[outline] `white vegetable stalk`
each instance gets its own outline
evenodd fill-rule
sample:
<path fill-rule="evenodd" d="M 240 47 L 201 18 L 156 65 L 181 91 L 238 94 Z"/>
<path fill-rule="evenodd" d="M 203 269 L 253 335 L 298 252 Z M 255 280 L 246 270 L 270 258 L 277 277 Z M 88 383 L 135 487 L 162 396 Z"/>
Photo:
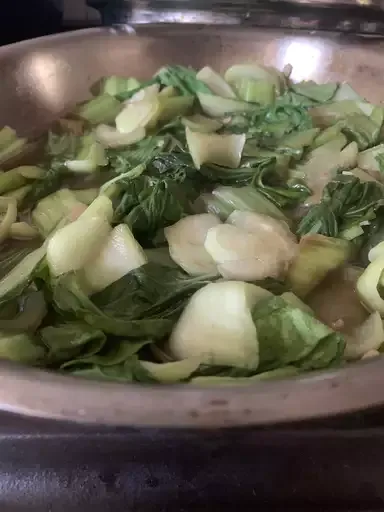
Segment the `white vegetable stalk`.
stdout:
<path fill-rule="evenodd" d="M 199 169 L 201 165 L 207 162 L 213 163 L 231 168 L 235 168 L 239 166 L 246 139 L 246 134 L 234 135 L 221 135 L 213 133 L 200 133 L 192 131 L 189 127 L 186 127 L 186 138 L 189 150 L 196 168 Z"/>
<path fill-rule="evenodd" d="M 203 68 L 197 73 L 196 78 L 205 83 L 214 94 L 226 98 L 237 98 L 234 92 L 228 83 L 216 72 L 211 68 L 207 66 Z"/>
<path fill-rule="evenodd" d="M 252 284 L 234 281 L 230 282 L 222 281 L 206 285 L 194 294 L 184 310 L 172 333 L 169 341 L 168 350 L 176 359 L 186 359 L 196 357 L 206 364 L 230 366 L 255 370 L 259 364 L 259 348 L 256 328 L 252 318 L 252 309 L 259 300 L 271 296 L 270 292 Z"/>
<path fill-rule="evenodd" d="M 70 171 L 78 173 L 87 173 L 96 171 L 99 167 L 106 166 L 108 163 L 103 146 L 97 141 L 94 135 L 83 137 L 82 147 L 77 156 L 74 160 L 68 160 L 64 163 Z"/>
<path fill-rule="evenodd" d="M 379 181 L 383 182 L 382 175 L 380 169 L 379 163 L 376 158 L 378 156 L 384 154 L 384 143 L 366 150 L 359 153 L 357 159 L 357 166 L 364 171 L 365 171 Z"/>
<path fill-rule="evenodd" d="M 196 131 L 202 133 L 211 133 L 215 132 L 222 127 L 222 123 L 214 119 L 209 118 L 199 114 L 194 114 L 194 115 L 182 118 L 181 120 L 184 126 L 189 127 L 192 131 Z"/>
<path fill-rule="evenodd" d="M 186 380 L 195 372 L 197 371 L 201 363 L 200 358 L 192 358 L 179 361 L 164 363 L 155 363 L 148 361 L 140 361 L 141 366 L 157 381 L 163 383 L 174 383 Z"/>
<path fill-rule="evenodd" d="M 10 237 L 14 239 L 25 240 L 36 238 L 39 236 L 39 232 L 37 229 L 25 222 L 16 222 L 11 225 L 10 231 Z"/>
<path fill-rule="evenodd" d="M 12 225 L 16 222 L 17 218 L 17 202 L 14 198 L 6 197 L 0 197 L 0 210 L 3 214 L 0 224 L 0 242 L 3 242 L 9 236 Z"/>
<path fill-rule="evenodd" d="M 140 127 L 128 133 L 121 133 L 116 129 L 110 126 L 106 125 L 100 125 L 95 129 L 95 134 L 97 139 L 104 147 L 108 147 L 113 148 L 135 144 L 145 138 L 146 132 L 144 127 Z"/>
<path fill-rule="evenodd" d="M 203 246 L 208 232 L 213 227 L 221 224 L 219 218 L 212 214 L 201 214 L 188 216 L 182 219 L 175 224 L 164 229 L 164 233 L 169 246 L 170 257 L 184 270 L 191 275 L 217 274 L 217 268 L 215 263 L 210 255 Z"/>
<path fill-rule="evenodd" d="M 345 336 L 346 344 L 344 355 L 347 360 L 356 360 L 361 358 L 366 354 L 379 349 L 384 342 L 384 333 L 383 322 L 378 312 L 373 312 L 362 325 L 355 329 L 354 333 L 350 336 Z"/>
<path fill-rule="evenodd" d="M 153 84 L 149 86 L 144 88 L 143 88 L 137 92 L 128 100 L 123 103 L 126 105 L 132 103 L 144 101 L 150 101 L 157 97 L 159 93 L 160 88 L 159 84 Z"/>
<path fill-rule="evenodd" d="M 254 110 L 254 105 L 250 103 L 243 101 L 233 99 L 229 98 L 225 98 L 217 96 L 211 94 L 201 93 L 197 93 L 198 98 L 203 112 L 207 115 L 213 117 L 223 117 L 229 113 L 233 113 L 237 112 L 241 113 Z"/>
<path fill-rule="evenodd" d="M 384 257 L 384 242 L 381 242 L 375 246 L 369 251 L 368 256 L 369 261 L 372 262 L 376 259 L 380 257 Z"/>
<path fill-rule="evenodd" d="M 90 259 L 101 250 L 111 230 L 111 227 L 107 219 L 103 216 L 98 217 L 80 218 L 75 221 L 56 231 L 48 242 L 47 249 L 47 259 L 52 275 L 57 276 L 83 268 Z"/>
<path fill-rule="evenodd" d="M 377 312 L 384 318 L 384 301 L 381 297 L 378 291 L 378 286 L 382 278 L 382 275 L 384 271 L 384 255 L 382 255 L 373 259 L 373 260 L 368 266 L 358 280 L 356 287 L 359 298 L 365 307 L 372 312 Z"/>
<path fill-rule="evenodd" d="M 284 87 L 285 81 L 285 76 L 276 69 L 272 67 L 266 66 L 259 64 L 242 64 L 238 65 L 234 65 L 227 70 L 224 76 L 225 81 L 231 84 L 235 83 L 244 78 L 267 81 L 271 83 L 275 86 L 277 93 L 280 93 Z"/>
<path fill-rule="evenodd" d="M 47 242 L 47 259 L 51 272 L 54 276 L 58 276 L 68 272 L 82 269 L 88 261 L 94 257 L 100 251 L 112 229 L 110 224 L 113 214 L 112 202 L 106 196 L 98 196 L 91 204 L 75 221 L 58 229 Z"/>
<path fill-rule="evenodd" d="M 102 217 L 106 218 L 109 223 L 111 224 L 114 212 L 112 202 L 107 196 L 99 195 L 88 207 L 85 211 L 81 214 L 80 219 L 96 217 Z"/>
<path fill-rule="evenodd" d="M 86 282 L 91 292 L 95 293 L 104 289 L 131 271 L 144 265 L 148 260 L 142 248 L 137 242 L 128 226 L 124 224 L 120 224 L 113 229 L 96 257 L 90 260 L 84 268 L 84 274 Z"/>
<path fill-rule="evenodd" d="M 140 129 L 144 129 L 154 124 L 157 120 L 160 110 L 160 102 L 158 96 L 159 87 L 156 83 L 152 86 L 150 86 L 137 92 L 132 98 L 125 103 L 125 107 L 118 115 L 115 121 L 117 131 L 124 134 L 130 134 L 135 133 Z"/>
<path fill-rule="evenodd" d="M 356 167 L 358 155 L 359 152 L 357 142 L 353 141 L 347 145 L 340 153 L 339 158 L 339 170 L 348 170 Z"/>
<path fill-rule="evenodd" d="M 262 280 L 268 277 L 278 278 L 285 275 L 298 250 L 298 243 L 286 224 L 267 216 L 250 212 L 235 211 L 228 218 L 228 223 L 211 228 L 207 234 L 204 247 L 217 264 L 220 274 L 227 279 L 250 281 Z"/>
<path fill-rule="evenodd" d="M 20 262 L 4 277 L 0 281 L 0 297 L 3 298 L 14 291 L 20 286 L 26 283 L 37 266 L 46 255 L 46 248 L 45 245 L 29 254 Z"/>

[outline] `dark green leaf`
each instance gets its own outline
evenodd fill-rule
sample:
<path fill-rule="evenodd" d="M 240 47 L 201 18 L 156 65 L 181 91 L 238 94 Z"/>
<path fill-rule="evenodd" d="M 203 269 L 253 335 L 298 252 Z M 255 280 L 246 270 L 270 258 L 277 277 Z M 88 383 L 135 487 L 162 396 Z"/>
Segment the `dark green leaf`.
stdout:
<path fill-rule="evenodd" d="M 170 332 L 172 325 L 171 320 L 159 318 L 140 320 L 133 319 L 130 313 L 130 301 L 131 297 L 127 294 L 126 301 L 126 311 L 123 310 L 115 311 L 110 307 L 109 314 L 103 313 L 85 293 L 82 286 L 80 277 L 75 274 L 68 274 L 51 282 L 52 292 L 52 299 L 55 309 L 61 314 L 69 314 L 104 332 L 118 336 L 143 339 L 144 338 L 160 339 Z M 124 315 L 125 311 L 128 315 Z"/>
<path fill-rule="evenodd" d="M 69 274 L 51 282 L 52 299 L 56 309 L 60 314 L 67 313 L 76 317 L 97 329 L 113 335 L 135 339 L 161 339 L 168 334 L 190 296 L 201 287 L 217 278 L 211 276 L 191 277 L 177 269 L 163 266 L 153 263 L 149 263 L 126 275 L 102 291 L 89 298 L 83 291 L 80 277 L 75 274 Z"/>
<path fill-rule="evenodd" d="M 204 276 L 192 277 L 186 274 L 179 269 L 160 265 L 155 263 L 149 263 L 129 273 L 102 291 L 92 296 L 93 303 L 107 314 L 116 314 L 137 320 L 146 319 L 175 319 L 182 310 L 186 302 L 193 293 L 216 278 L 211 276 Z"/>
<path fill-rule="evenodd" d="M 74 366 L 85 365 L 95 365 L 103 367 L 117 365 L 122 363 L 134 356 L 142 348 L 150 343 L 150 341 L 142 341 L 134 342 L 126 340 L 113 339 L 102 347 L 101 350 L 91 354 L 89 352 L 78 357 L 76 359 L 70 360 L 61 365 L 61 369 L 67 369 Z"/>
<path fill-rule="evenodd" d="M 50 364 L 55 363 L 61 363 L 78 356 L 81 354 L 83 357 L 90 356 L 100 351 L 106 341 L 106 335 L 100 330 L 94 329 L 86 324 L 78 322 L 72 322 L 59 325 L 48 326 L 42 329 L 39 334 L 43 344 L 47 347 L 48 353 L 47 357 Z"/>
<path fill-rule="evenodd" d="M 159 229 L 163 228 L 175 223 L 191 210 L 188 200 L 185 196 L 183 188 L 170 180 L 154 180 L 148 177 L 142 177 L 142 179 L 134 180 L 129 188 L 128 186 L 121 201 L 116 210 L 116 221 L 120 215 L 125 215 L 123 220 L 131 229 L 139 241 L 147 241 L 152 239 Z"/>

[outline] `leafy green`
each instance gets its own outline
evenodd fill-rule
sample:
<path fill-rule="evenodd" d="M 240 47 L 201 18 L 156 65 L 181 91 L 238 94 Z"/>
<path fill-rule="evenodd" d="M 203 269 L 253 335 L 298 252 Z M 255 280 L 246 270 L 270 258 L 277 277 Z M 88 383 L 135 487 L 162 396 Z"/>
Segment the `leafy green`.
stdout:
<path fill-rule="evenodd" d="M 381 186 L 374 182 L 363 182 L 353 176 L 340 175 L 335 179 L 327 184 L 324 190 L 321 202 L 309 208 L 308 212 L 302 219 L 298 227 L 297 232 L 300 236 L 310 233 L 317 233 L 336 238 L 341 236 L 347 231 L 357 226 L 363 228 L 364 225 L 369 225 L 376 217 L 377 211 L 383 206 L 384 202 L 383 194 Z"/>
<path fill-rule="evenodd" d="M 122 217 L 124 221 L 131 229 L 138 239 L 151 240 L 158 230 L 176 222 L 187 213 L 191 211 L 186 195 L 182 187 L 170 180 L 157 180 L 147 176 L 142 176 L 124 186 L 124 194 L 115 212 L 116 220 Z"/>
<path fill-rule="evenodd" d="M 20 333 L 0 331 L 0 359 L 6 359 L 11 361 L 34 365 L 38 365 L 44 362 L 45 351 L 43 346 L 39 344 L 39 340 L 34 336 L 24 333 Z"/>
<path fill-rule="evenodd" d="M 42 343 L 47 349 L 47 360 L 50 364 L 62 363 L 81 355 L 82 357 L 91 356 L 99 351 L 104 345 L 106 341 L 106 336 L 101 330 L 95 329 L 86 324 L 78 322 L 70 322 L 61 324 L 44 327 L 39 333 Z"/>
<path fill-rule="evenodd" d="M 89 298 L 86 293 L 79 274 L 68 274 L 50 283 L 53 302 L 57 311 L 63 314 L 68 313 L 84 321 L 95 328 L 117 336 L 124 336 L 134 339 L 161 339 L 170 332 L 175 321 L 181 312 L 186 302 L 193 293 L 217 277 L 208 276 L 191 277 L 178 269 L 160 265 L 155 263 L 149 263 L 132 271 L 102 291 Z"/>
<path fill-rule="evenodd" d="M 109 367 L 122 364 L 123 363 L 137 354 L 144 346 L 145 346 L 152 342 L 148 340 L 134 342 L 134 341 L 115 339 L 107 344 L 103 342 L 99 350 L 93 350 L 90 353 L 89 349 L 80 356 L 74 359 L 66 358 L 66 362 L 60 366 L 63 369 L 67 369 L 87 365 L 95 365 L 105 367 Z"/>
<path fill-rule="evenodd" d="M 127 294 L 125 302 L 127 310 L 127 315 L 124 315 L 124 311 L 113 312 L 110 307 L 110 314 L 107 314 L 95 304 L 87 295 L 85 286 L 82 282 L 81 276 L 74 274 L 68 274 L 58 279 L 54 280 L 50 283 L 52 296 L 53 305 L 57 312 L 62 315 L 71 319 L 76 318 L 85 322 L 97 329 L 101 329 L 106 333 L 118 336 L 125 336 L 134 339 L 151 338 L 155 339 L 162 338 L 169 332 L 172 327 L 172 323 L 167 319 L 147 319 L 143 321 L 139 320 L 133 319 L 129 311 L 131 297 Z"/>
<path fill-rule="evenodd" d="M 133 356 L 122 363 L 111 366 L 103 366 L 91 364 L 74 366 L 64 370 L 75 376 L 91 379 L 113 381 L 126 383 L 131 382 L 152 383 L 156 382 L 144 368 L 140 363 L 137 356 Z"/>
<path fill-rule="evenodd" d="M 108 155 L 109 161 L 115 175 L 123 174 L 135 168 L 140 165 L 146 166 L 149 161 L 157 154 L 161 152 L 165 148 L 169 141 L 169 137 L 157 136 L 150 136 L 135 144 L 123 150 L 121 148 L 117 149 L 108 149 Z"/>
<path fill-rule="evenodd" d="M 147 242 L 152 239 L 158 230 L 176 222 L 185 215 L 192 212 L 191 203 L 198 195 L 193 178 L 196 173 L 191 161 L 185 162 L 179 154 L 159 154 L 155 156 L 148 162 L 146 170 L 137 176 L 129 172 L 113 180 L 118 186 L 119 191 L 114 216 L 116 222 L 124 221 L 138 238 Z"/>
<path fill-rule="evenodd" d="M 235 133 L 246 133 L 248 138 L 256 138 L 259 145 L 269 147 L 284 136 L 296 131 L 303 131 L 309 129 L 313 126 L 311 117 L 306 108 L 299 105 L 284 104 L 279 98 L 274 105 L 258 110 L 234 115 L 226 130 Z"/>
<path fill-rule="evenodd" d="M 364 150 L 375 145 L 378 141 L 380 133 L 381 125 L 376 123 L 370 118 L 362 113 L 360 114 L 350 114 L 345 120 L 341 122 L 342 131 L 350 141 L 356 141 L 360 151 Z"/>
<path fill-rule="evenodd" d="M 194 95 L 199 92 L 203 93 L 212 94 L 212 93 L 208 86 L 202 81 L 197 79 L 195 70 L 181 66 L 168 66 L 161 69 L 157 74 L 157 78 L 163 86 L 173 86 L 183 95 Z"/>
<path fill-rule="evenodd" d="M 255 370 L 221 367 L 189 360 L 173 361 L 168 354 L 160 357 L 158 343 L 164 347 L 187 302 L 197 290 L 218 278 L 213 275 L 195 277 L 185 274 L 171 258 L 163 230 L 187 216 L 207 209 L 225 222 L 233 210 L 258 212 L 286 222 L 301 238 L 298 255 L 283 278 L 267 278 L 256 284 L 278 295 L 289 289 L 304 298 L 329 270 L 341 265 L 365 243 L 360 258 L 383 236 L 384 200 L 380 174 L 384 172 L 383 134 L 384 108 L 369 104 L 346 84 L 318 84 L 312 81 L 291 82 L 287 75 L 269 66 L 251 65 L 231 66 L 223 79 L 208 67 L 200 73 L 183 66 L 165 66 L 148 81 L 114 76 L 104 78 L 91 90 L 96 96 L 78 105 L 70 116 L 56 123 L 57 133 L 49 132 L 41 166 L 20 167 L 2 175 L 0 188 L 14 197 L 23 212 L 16 222 L 32 221 L 46 238 L 55 227 L 68 224 L 90 199 L 60 188 L 76 182 L 68 180 L 68 172 L 93 172 L 92 194 L 109 198 L 108 229 L 124 231 L 126 238 L 108 237 L 101 251 L 104 267 L 117 272 L 97 272 L 99 261 L 90 254 L 76 268 L 81 270 L 52 276 L 45 257 L 46 247 L 3 244 L 0 259 L 0 357 L 56 369 L 75 376 L 125 382 L 192 382 L 198 384 L 243 384 L 275 377 L 295 375 L 312 369 L 331 367 L 340 363 L 344 347 L 344 338 L 315 319 L 311 310 L 296 297 L 274 296 L 258 303 L 252 314 L 257 328 L 261 365 Z M 106 123 L 110 131 L 123 107 L 123 102 L 152 84 L 153 114 L 138 136 L 124 138 L 124 146 L 106 148 L 95 125 Z M 0 131 L 0 161 L 19 154 L 28 142 L 7 126 Z M 127 239 L 141 252 L 140 267 L 128 272 L 130 252 L 111 249 Z M 222 158 L 226 137 L 242 141 L 235 159 Z M 209 146 L 209 158 L 192 160 L 190 140 Z M 301 206 L 308 197 L 314 198 L 322 191 L 321 203 L 310 206 L 300 221 Z M 211 147 L 212 137 L 195 137 L 194 133 L 212 134 L 224 145 Z M 116 128 L 128 131 L 133 125 L 129 117 Z M 28 311 L 33 302 L 37 320 L 31 324 Z M 33 335 L 17 334 L 26 324 Z M 163 364 L 146 360 L 150 353 Z M 203 162 L 224 162 L 231 167 Z M 201 112 L 211 117 L 203 120 Z"/>
<path fill-rule="evenodd" d="M 219 183 L 225 185 L 236 186 L 249 185 L 253 187 L 273 203 L 280 208 L 292 207 L 301 202 L 309 196 L 311 192 L 309 188 L 300 180 L 286 180 L 276 167 L 276 157 L 272 155 L 267 155 L 256 158 L 249 158 L 245 165 L 236 169 L 232 169 L 220 166 L 214 164 L 204 165 L 199 170 L 204 177 L 213 183 Z"/>
<path fill-rule="evenodd" d="M 312 315 L 300 308 L 295 307 L 279 297 L 272 297 L 259 302 L 251 313 L 257 329 L 259 343 L 260 363 L 259 370 L 264 371 L 289 365 L 294 365 L 305 370 L 325 368 L 340 362 L 344 348 L 344 341 L 342 336 L 320 322 Z"/>
<path fill-rule="evenodd" d="M 202 194 L 199 199 L 203 204 L 208 213 L 212 213 L 220 217 L 221 220 L 225 222 L 231 213 L 236 210 L 241 211 L 251 211 L 267 215 L 280 220 L 289 221 L 280 209 L 263 194 L 258 190 L 252 186 L 238 187 L 232 187 L 220 186 L 213 190 L 212 194 Z"/>
<path fill-rule="evenodd" d="M 126 275 L 118 281 L 114 283 L 104 290 L 92 296 L 93 303 L 106 313 L 117 313 L 121 315 L 127 315 L 133 319 L 161 318 L 166 319 L 175 319 L 182 310 L 186 302 L 193 293 L 217 277 L 206 276 L 192 277 L 177 269 L 153 263 L 148 263 Z M 130 303 L 129 313 L 127 309 L 127 299 Z"/>

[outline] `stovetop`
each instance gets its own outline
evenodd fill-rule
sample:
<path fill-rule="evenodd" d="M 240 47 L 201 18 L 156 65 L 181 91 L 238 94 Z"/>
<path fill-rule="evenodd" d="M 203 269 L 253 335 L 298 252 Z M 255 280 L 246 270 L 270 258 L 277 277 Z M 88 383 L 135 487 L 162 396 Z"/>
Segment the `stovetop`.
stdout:
<path fill-rule="evenodd" d="M 384 441 L 383 412 L 374 412 L 281 428 L 214 430 L 209 431 L 119 428 L 71 425 L 4 414 L 0 416 L 0 511 L 5 512 L 145 512 L 244 511 L 325 512 L 384 511 Z"/>

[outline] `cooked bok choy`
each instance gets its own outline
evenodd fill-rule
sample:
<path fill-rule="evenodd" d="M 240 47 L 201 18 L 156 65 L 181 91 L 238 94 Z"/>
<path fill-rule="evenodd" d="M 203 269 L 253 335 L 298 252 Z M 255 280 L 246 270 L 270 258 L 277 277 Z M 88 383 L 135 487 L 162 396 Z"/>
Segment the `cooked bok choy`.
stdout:
<path fill-rule="evenodd" d="M 57 121 L 47 135 L 44 151 L 15 168 L 31 144 L 9 127 L 0 128 L 0 357 L 85 378 L 164 384 L 184 382 L 196 385 L 244 385 L 275 378 L 291 378 L 309 371 L 333 368 L 348 362 L 379 356 L 384 348 L 384 108 L 370 104 L 347 84 L 291 81 L 291 65 L 281 71 L 263 64 L 238 63 L 221 74 L 207 65 L 198 71 L 182 66 L 165 66 L 146 81 L 124 76 L 105 77 L 91 88 L 92 98 L 78 105 L 68 116 Z"/>

